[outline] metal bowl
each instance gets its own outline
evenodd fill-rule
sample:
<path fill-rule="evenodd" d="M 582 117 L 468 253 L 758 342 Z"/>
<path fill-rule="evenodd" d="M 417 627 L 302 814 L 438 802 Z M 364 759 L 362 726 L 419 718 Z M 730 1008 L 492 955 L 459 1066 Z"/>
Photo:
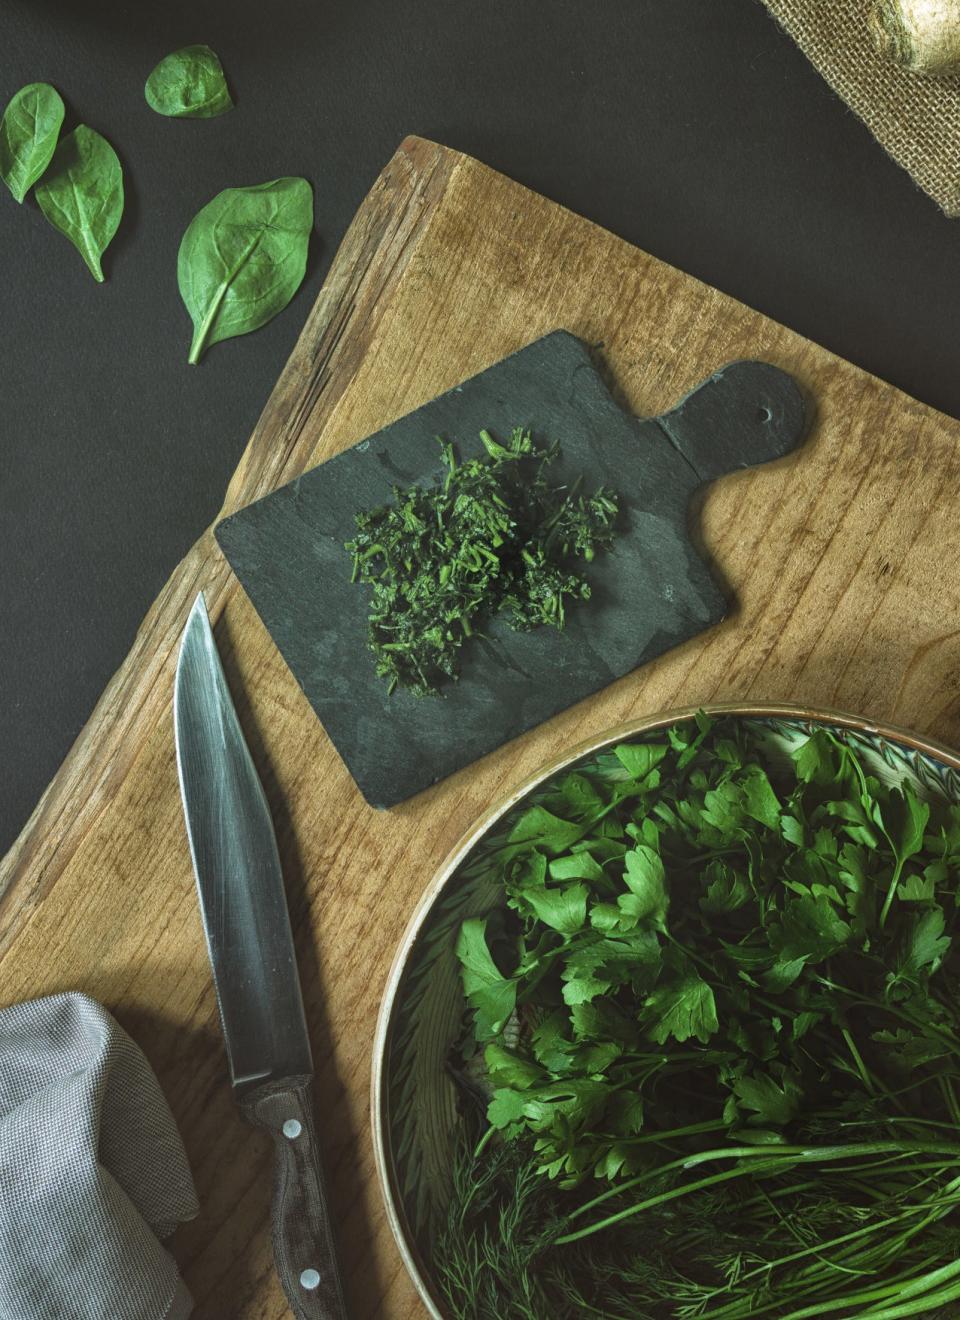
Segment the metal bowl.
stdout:
<path fill-rule="evenodd" d="M 618 726 L 582 743 L 540 769 L 480 817 L 457 844 L 432 879 L 411 918 L 392 965 L 379 1014 L 373 1052 L 372 1113 L 375 1159 L 390 1223 L 402 1257 L 429 1314 L 437 1320 L 445 1320 L 444 1306 L 432 1281 L 427 1248 L 432 1218 L 443 1212 L 449 1190 L 452 1145 L 458 1121 L 455 1087 L 443 1064 L 459 1031 L 465 1007 L 454 943 L 462 920 L 489 912 L 501 897 L 500 888 L 462 874 L 475 848 L 500 821 L 555 775 L 617 743 L 642 740 L 662 729 L 694 717 L 694 708 L 666 712 Z M 926 737 L 839 712 L 766 704 L 721 704 L 704 707 L 706 713 L 761 724 L 772 744 L 787 751 L 823 725 L 854 746 L 878 777 L 897 783 L 908 777 L 920 794 L 960 801 L 960 754 Z"/>

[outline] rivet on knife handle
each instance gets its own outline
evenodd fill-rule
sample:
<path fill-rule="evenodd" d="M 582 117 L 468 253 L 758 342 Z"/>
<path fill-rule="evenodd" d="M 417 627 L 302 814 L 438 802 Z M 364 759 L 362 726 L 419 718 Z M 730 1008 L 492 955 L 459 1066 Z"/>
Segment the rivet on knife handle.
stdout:
<path fill-rule="evenodd" d="M 295 1084 L 270 1085 L 256 1090 L 240 1102 L 241 1112 L 248 1121 L 271 1132 L 275 1142 L 275 1169 L 272 1221 L 276 1270 L 297 1320 L 346 1320 L 347 1314 L 314 1127 L 312 1089 L 308 1079 L 291 1079 Z"/>

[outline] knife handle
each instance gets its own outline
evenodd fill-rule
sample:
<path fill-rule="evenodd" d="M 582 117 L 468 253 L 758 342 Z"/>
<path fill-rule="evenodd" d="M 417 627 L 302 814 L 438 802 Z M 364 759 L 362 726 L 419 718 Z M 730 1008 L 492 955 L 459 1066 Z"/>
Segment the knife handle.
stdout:
<path fill-rule="evenodd" d="M 296 1320 L 348 1320 L 329 1211 L 322 1162 L 314 1125 L 312 1085 L 309 1078 L 297 1078 L 259 1088 L 240 1102 L 241 1113 L 250 1123 L 272 1133 L 275 1143 L 274 1184 L 272 1210 L 272 1233 L 276 1269 Z"/>

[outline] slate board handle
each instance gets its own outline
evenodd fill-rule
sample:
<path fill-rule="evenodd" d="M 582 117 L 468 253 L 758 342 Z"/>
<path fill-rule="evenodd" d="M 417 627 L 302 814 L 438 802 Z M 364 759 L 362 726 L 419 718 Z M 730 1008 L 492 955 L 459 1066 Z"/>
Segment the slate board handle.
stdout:
<path fill-rule="evenodd" d="M 347 1320 L 348 1316 L 335 1244 L 320 1152 L 314 1124 L 312 1086 L 309 1077 L 300 1077 L 258 1088 L 239 1103 L 246 1121 L 271 1133 L 275 1143 L 272 1231 L 276 1269 L 296 1320 Z"/>
<path fill-rule="evenodd" d="M 659 424 L 702 482 L 710 481 L 738 469 L 768 462 L 787 454 L 797 446 L 805 433 L 807 422 L 806 401 L 793 377 L 777 367 L 758 361 L 746 360 L 730 363 L 689 394 L 674 409 L 658 418 Z"/>

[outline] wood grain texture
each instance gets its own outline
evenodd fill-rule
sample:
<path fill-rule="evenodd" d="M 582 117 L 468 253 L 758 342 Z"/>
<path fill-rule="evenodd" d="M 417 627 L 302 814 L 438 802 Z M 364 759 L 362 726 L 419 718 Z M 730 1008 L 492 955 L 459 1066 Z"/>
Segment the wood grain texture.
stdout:
<path fill-rule="evenodd" d="M 173 1242 L 203 1320 L 278 1320 L 287 1314 L 270 1247 L 270 1139 L 245 1125 L 232 1103 L 178 799 L 170 705 L 176 643 L 196 590 L 205 589 L 230 684 L 276 819 L 317 1066 L 318 1135 L 325 1150 L 352 1314 L 410 1320 L 423 1314 L 394 1249 L 375 1181 L 367 1116 L 371 1043 L 378 1002 L 395 945 L 425 883 L 455 841 L 492 799 L 569 745 L 609 725 L 656 709 L 723 699 L 783 700 L 844 708 L 960 743 L 960 427 L 776 324 L 456 152 L 408 138 L 365 200 L 227 492 L 225 511 L 237 508 L 550 329 L 561 327 L 600 345 L 617 395 L 639 414 L 658 414 L 721 363 L 744 356 L 768 360 L 796 375 L 817 411 L 811 439 L 793 457 L 713 485 L 695 513 L 699 538 L 723 581 L 734 584 L 737 606 L 724 623 L 388 814 L 366 807 L 207 533 L 173 574 L 64 766 L 0 870 L 0 1003 L 76 987 L 104 1001 L 144 1047 L 171 1101 L 193 1164 L 203 1211 Z"/>

